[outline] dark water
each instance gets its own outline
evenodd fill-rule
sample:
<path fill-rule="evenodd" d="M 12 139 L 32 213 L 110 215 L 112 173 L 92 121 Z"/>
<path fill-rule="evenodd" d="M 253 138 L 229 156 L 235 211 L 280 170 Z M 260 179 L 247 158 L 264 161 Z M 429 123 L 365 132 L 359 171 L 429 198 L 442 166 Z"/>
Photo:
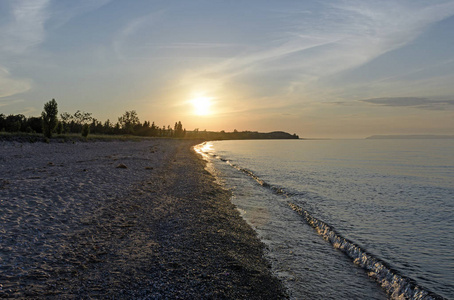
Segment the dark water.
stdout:
<path fill-rule="evenodd" d="M 283 278 L 295 299 L 339 299 L 343 298 L 372 299 L 436 299 L 440 297 L 454 300 L 454 140 L 350 140 L 312 141 L 287 141 L 227 141 L 206 143 L 200 150 L 205 152 L 211 168 L 221 182 L 233 191 L 234 201 L 248 222 L 257 230 L 269 249 L 269 255 L 277 274 Z"/>

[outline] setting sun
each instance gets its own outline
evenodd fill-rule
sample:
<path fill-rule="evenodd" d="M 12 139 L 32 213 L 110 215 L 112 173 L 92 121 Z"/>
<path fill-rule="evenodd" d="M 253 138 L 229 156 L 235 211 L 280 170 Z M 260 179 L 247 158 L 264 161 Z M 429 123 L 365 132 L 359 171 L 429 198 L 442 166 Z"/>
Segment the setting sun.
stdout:
<path fill-rule="evenodd" d="M 196 97 L 191 100 L 191 102 L 194 108 L 194 113 L 197 115 L 201 116 L 210 114 L 211 98 L 207 97 Z"/>

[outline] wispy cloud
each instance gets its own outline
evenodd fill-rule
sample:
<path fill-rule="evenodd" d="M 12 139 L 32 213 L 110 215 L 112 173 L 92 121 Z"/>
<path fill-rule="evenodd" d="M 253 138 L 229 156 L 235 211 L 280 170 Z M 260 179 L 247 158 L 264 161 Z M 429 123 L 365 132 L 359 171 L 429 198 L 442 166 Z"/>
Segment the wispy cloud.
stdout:
<path fill-rule="evenodd" d="M 116 54 L 118 58 L 125 60 L 127 59 L 136 58 L 130 55 L 130 50 L 137 47 L 136 43 L 131 41 L 136 37 L 136 35 L 139 31 L 148 28 L 149 31 L 154 27 L 155 23 L 165 14 L 164 9 L 159 11 L 150 13 L 134 19 L 124 26 L 124 27 L 117 35 L 114 39 L 113 43 L 113 47 Z"/>
<path fill-rule="evenodd" d="M 165 49 L 204 49 L 223 48 L 228 48 L 236 45 L 221 43 L 176 43 L 166 44 L 152 43 L 147 45 L 150 47 Z"/>
<path fill-rule="evenodd" d="M 0 65 L 0 98 L 11 96 L 28 91 L 32 85 L 30 79 L 18 78 L 10 73 L 9 69 L 4 65 L 8 63 L 10 56 L 19 56 L 32 47 L 41 43 L 45 37 L 44 25 L 50 14 L 48 10 L 50 0 L 42 0 L 30 1 L 18 0 L 16 1 L 11 1 L 11 4 L 8 19 L 10 21 L 0 28 L 0 57 L 2 60 L 2 65 Z M 1 106 L 6 106 L 19 102 L 14 100 L 1 101 Z"/>
<path fill-rule="evenodd" d="M 48 28 L 57 28 L 65 24 L 72 19 L 78 16 L 88 12 L 93 11 L 100 8 L 105 5 L 111 2 L 113 0 L 79 0 L 75 1 L 52 1 L 51 12 L 51 17 L 48 22 Z"/>
<path fill-rule="evenodd" d="M 35 114 L 35 116 L 37 112 L 38 113 L 40 112 L 34 107 L 24 107 L 19 113 L 23 115 L 28 116 Z"/>
<path fill-rule="evenodd" d="M 422 109 L 435 110 L 454 109 L 454 100 L 450 99 L 433 99 L 417 97 L 390 97 L 386 98 L 376 98 L 360 100 L 362 102 L 385 106 L 400 107 L 413 107 Z"/>
<path fill-rule="evenodd" d="M 277 93 L 298 96 L 295 101 L 299 101 L 301 94 L 320 93 L 318 83 L 324 78 L 363 65 L 388 52 L 404 46 L 413 40 L 432 24 L 454 15 L 454 2 L 431 3 L 386 1 L 340 1 L 325 4 L 326 8 L 322 10 L 321 16 L 318 12 L 311 13 L 306 10 L 301 14 L 290 12 L 286 14 L 281 12 L 289 29 L 282 33 L 279 39 L 269 41 L 263 44 L 257 50 L 253 48 L 249 51 L 241 53 L 222 62 L 211 66 L 198 73 L 200 77 L 207 76 L 224 80 L 231 80 L 235 77 L 250 78 L 259 77 L 265 83 L 275 86 Z M 281 81 L 277 78 L 277 74 L 286 74 Z"/>
<path fill-rule="evenodd" d="M 248 32 L 250 40 L 239 34 L 228 40 L 233 43 L 223 43 L 223 39 L 213 38 L 212 32 L 205 32 L 204 39 L 199 38 L 203 35 L 192 31 L 196 26 L 174 30 L 187 23 L 168 21 L 174 14 L 174 7 L 168 5 L 165 10 L 152 12 L 130 21 L 115 38 L 114 48 L 119 58 L 126 60 L 139 59 L 176 58 L 165 61 L 166 72 L 175 71 L 165 93 L 172 94 L 176 98 L 183 98 L 195 90 L 207 92 L 212 96 L 225 95 L 217 100 L 224 112 L 252 112 L 256 106 L 272 111 L 303 104 L 307 107 L 317 102 L 329 102 L 338 101 L 338 104 L 357 106 L 359 102 L 351 100 L 384 95 L 380 93 L 365 94 L 364 89 L 371 82 L 349 83 L 349 86 L 333 83 L 343 72 L 355 69 L 391 51 L 401 48 L 415 40 L 433 24 L 454 15 L 454 1 L 423 2 L 407 1 L 380 1 L 362 0 L 342 1 L 316 1 L 294 6 L 290 10 L 270 9 L 264 19 L 273 25 L 263 24 L 267 29 Z M 419 104 L 418 108 L 431 109 L 449 109 L 450 103 L 431 103 Z M 191 59 L 208 51 L 212 56 L 204 61 Z M 406 90 L 399 93 L 389 93 L 395 95 L 407 95 Z M 245 9 L 257 10 L 254 4 Z M 385 74 L 389 79 L 397 74 Z M 180 36 L 180 32 L 187 32 L 187 36 Z M 154 67 L 154 62 L 144 62 Z M 228 55 L 213 55 L 222 52 Z M 301 11 L 294 8 L 301 5 Z M 251 18 L 250 23 L 254 23 L 255 19 Z M 240 23 L 245 21 L 238 17 Z"/>
<path fill-rule="evenodd" d="M 0 99 L 0 107 L 3 107 L 11 105 L 18 103 L 25 102 L 22 100 L 11 100 L 7 101 L 3 100 Z"/>
<path fill-rule="evenodd" d="M 47 34 L 46 27 L 55 28 L 61 26 L 77 15 L 96 9 L 110 2 L 112 0 L 85 0 L 66 2 L 55 1 L 47 0 L 15 0 L 11 2 L 9 16 L 10 22 L 0 28 L 0 37 L 2 41 L 0 45 L 0 50 L 7 54 L 19 55 L 23 53 L 27 50 L 42 43 L 45 39 Z"/>
<path fill-rule="evenodd" d="M 26 79 L 20 79 L 12 77 L 8 70 L 0 66 L 0 98 L 1 98 L 21 93 L 28 91 L 31 87 L 31 81 Z"/>
<path fill-rule="evenodd" d="M 15 0 L 10 2 L 8 11 L 2 11 L 5 17 L 4 25 L 0 27 L 0 59 L 2 63 L 0 66 L 0 98 L 14 95 L 28 91 L 31 87 L 32 80 L 14 76 L 14 69 L 8 64 L 11 59 L 16 60 L 26 56 L 33 57 L 35 48 L 44 42 L 48 33 L 46 30 L 50 21 L 53 28 L 60 26 L 78 14 L 98 8 L 112 0 L 84 0 L 67 3 L 64 9 L 58 7 L 62 2 L 47 0 Z"/>
<path fill-rule="evenodd" d="M 36 0 L 32 1 L 22 0 L 17 0 L 12 2 L 11 15 L 11 22 L 4 27 L 0 29 L 0 34 L 2 41 L 0 49 L 7 53 L 20 54 L 31 47 L 40 43 L 44 40 L 45 36 L 44 26 L 46 21 L 50 16 L 48 9 L 51 0 Z"/>

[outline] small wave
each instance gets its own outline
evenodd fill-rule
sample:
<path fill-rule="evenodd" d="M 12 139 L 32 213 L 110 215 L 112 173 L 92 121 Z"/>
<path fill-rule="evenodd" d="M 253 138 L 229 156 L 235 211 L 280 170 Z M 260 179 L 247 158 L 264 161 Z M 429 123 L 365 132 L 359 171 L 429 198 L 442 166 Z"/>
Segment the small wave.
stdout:
<path fill-rule="evenodd" d="M 333 247 L 340 250 L 353 260 L 354 263 L 360 266 L 367 271 L 369 276 L 375 279 L 389 295 L 393 299 L 436 300 L 444 298 L 419 286 L 415 281 L 400 274 L 385 263 L 367 252 L 352 242 L 344 238 L 339 234 L 330 226 L 322 221 L 314 217 L 309 213 L 300 207 L 292 203 L 288 203 L 290 207 L 304 218 L 308 224 L 314 228 L 323 238 L 331 243 Z"/>
<path fill-rule="evenodd" d="M 383 289 L 387 292 L 391 299 L 432 300 L 442 300 L 444 298 L 418 285 L 415 280 L 404 276 L 384 262 L 370 254 L 354 243 L 343 237 L 335 231 L 333 227 L 314 217 L 307 211 L 293 203 L 288 203 L 290 207 L 304 218 L 308 224 L 316 230 L 323 238 L 331 243 L 333 247 L 341 251 L 353 260 L 354 263 L 367 271 L 369 276 L 375 279 Z M 254 179 L 257 183 L 279 195 L 287 197 L 287 198 L 294 195 L 281 187 L 271 185 L 259 177 L 252 171 L 234 164 L 227 159 L 211 154 L 211 156 L 229 164 L 234 168 Z"/>
<path fill-rule="evenodd" d="M 262 186 L 271 190 L 277 194 L 286 196 L 287 197 L 292 196 L 292 194 L 286 191 L 282 188 L 280 187 L 274 186 L 261 179 L 251 171 L 249 170 L 230 163 L 231 166 L 242 172 L 246 174 L 252 178 Z"/>

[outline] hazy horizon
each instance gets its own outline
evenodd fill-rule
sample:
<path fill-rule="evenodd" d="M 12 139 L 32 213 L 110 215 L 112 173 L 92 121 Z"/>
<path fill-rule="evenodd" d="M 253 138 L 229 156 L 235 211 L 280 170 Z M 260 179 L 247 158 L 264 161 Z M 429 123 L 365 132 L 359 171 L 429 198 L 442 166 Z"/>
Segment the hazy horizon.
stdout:
<path fill-rule="evenodd" d="M 80 110 L 92 113 L 95 119 L 116 121 L 126 110 L 136 110 L 141 121 L 153 121 L 160 126 L 181 121 L 187 130 L 230 131 L 284 131 L 297 134 L 302 138 L 363 138 L 374 135 L 453 135 L 454 128 L 454 1 L 303 1 L 247 1 L 130 1 L 100 0 L 62 1 L 40 0 L 32 1 L 0 1 L 0 113 L 39 116 L 45 103 L 55 97 L 60 113 Z"/>

